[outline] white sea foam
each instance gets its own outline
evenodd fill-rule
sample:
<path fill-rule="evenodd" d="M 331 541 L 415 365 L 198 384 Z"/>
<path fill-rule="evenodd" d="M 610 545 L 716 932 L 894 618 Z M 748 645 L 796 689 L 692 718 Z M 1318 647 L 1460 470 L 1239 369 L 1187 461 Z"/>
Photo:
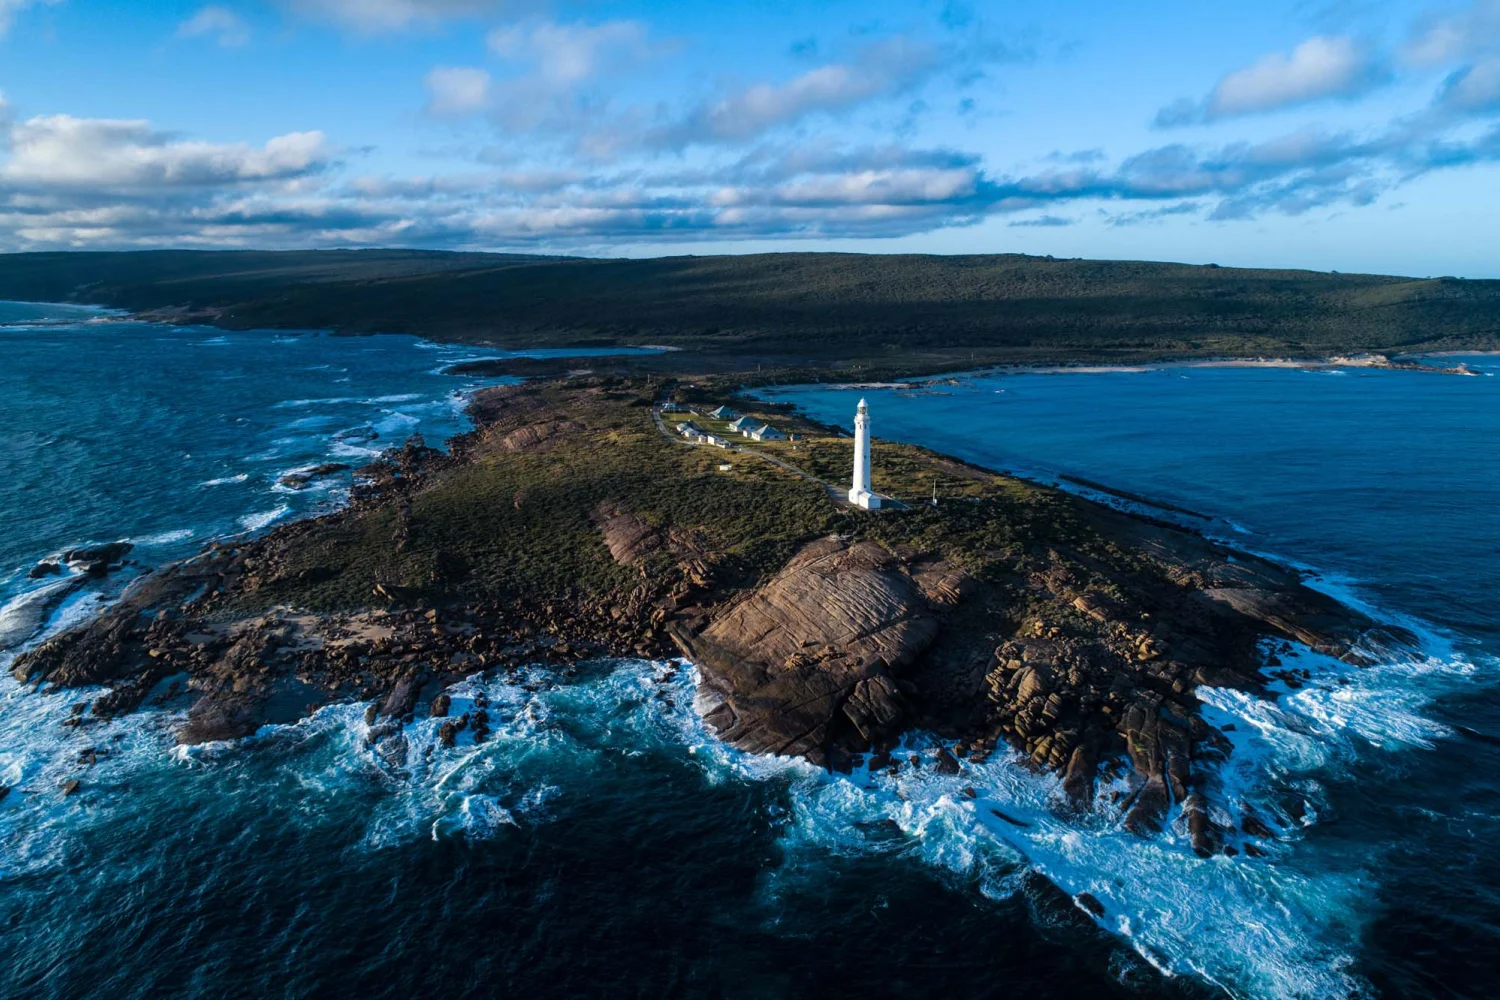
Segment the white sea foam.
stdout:
<path fill-rule="evenodd" d="M 937 774 L 928 755 L 921 769 L 904 768 L 896 777 L 859 771 L 848 777 L 828 776 L 804 765 L 779 772 L 790 780 L 791 815 L 782 832 L 791 892 L 801 891 L 808 852 L 905 854 L 942 873 L 974 880 L 985 894 L 998 897 L 1014 892 L 1025 869 L 1036 869 L 1070 894 L 1089 892 L 1106 907 L 1102 925 L 1127 939 L 1138 953 L 1167 975 L 1194 974 L 1221 985 L 1234 996 L 1262 998 L 1355 997 L 1366 991 L 1349 971 L 1358 937 L 1360 904 L 1370 875 L 1357 869 L 1321 868 L 1293 856 L 1271 860 L 1194 856 L 1185 830 L 1175 822 L 1156 838 L 1144 839 L 1122 830 L 1118 810 L 1102 796 L 1093 815 L 1079 818 L 1063 813 L 1057 779 L 1037 775 L 1006 754 L 950 777 Z M 1272 756 L 1247 754 L 1243 765 L 1249 773 L 1263 769 Z M 909 739 L 900 755 L 924 751 L 926 740 Z M 970 785 L 979 793 L 973 800 L 962 792 Z"/>
<path fill-rule="evenodd" d="M 37 692 L 6 677 L 0 680 L 0 783 L 12 789 L 0 803 L 0 877 L 7 878 L 53 869 L 67 864 L 69 839 L 94 828 L 107 829 L 114 815 L 111 806 L 141 768 L 160 766 L 170 745 L 169 718 L 161 712 L 147 711 L 111 723 L 93 720 L 83 729 L 65 729 L 59 724 L 72 715 L 71 705 L 88 701 L 102 692 L 98 689 L 75 689 L 53 693 Z M 72 797 L 63 796 L 64 782 L 78 780 L 81 789 Z M 91 747 L 99 748 L 96 763 L 89 765 L 80 753 Z"/>
<path fill-rule="evenodd" d="M 405 431 L 417 426 L 420 422 L 419 418 L 403 412 L 394 410 L 383 410 L 382 412 L 386 415 L 383 419 L 375 421 L 373 425 L 382 436 L 394 434 Z"/>
<path fill-rule="evenodd" d="M 157 533 L 152 535 L 125 539 L 128 543 L 140 547 L 146 547 L 172 544 L 192 538 L 196 534 L 195 529 L 189 528 L 184 528 Z"/>
<path fill-rule="evenodd" d="M 320 405 L 335 405 L 362 402 L 357 397 L 330 397 L 328 398 L 306 398 L 287 400 L 274 404 L 273 409 L 292 409 Z"/>
<path fill-rule="evenodd" d="M 275 509 L 246 515 L 238 519 L 239 525 L 247 532 L 257 531 L 268 526 L 287 514 L 291 510 L 288 505 L 283 504 Z"/>
<path fill-rule="evenodd" d="M 382 454 L 382 449 L 376 446 L 340 441 L 335 441 L 328 450 L 331 456 L 343 458 L 374 458 Z"/>
<path fill-rule="evenodd" d="M 235 475 L 208 480 L 198 484 L 203 487 L 209 487 L 247 482 L 249 478 L 249 473 L 241 473 Z"/>
<path fill-rule="evenodd" d="M 18 595 L 0 608 L 0 652 L 13 648 L 36 636 L 44 627 L 48 619 L 60 603 L 77 588 L 79 581 L 75 578 L 67 578 L 46 584 Z"/>
<path fill-rule="evenodd" d="M 473 677 L 450 688 L 450 718 L 473 711 L 483 693 L 493 733 L 480 745 L 466 729 L 449 749 L 440 743 L 441 720 L 423 718 L 393 729 L 382 719 L 371 730 L 362 704 L 333 704 L 296 724 L 265 727 L 248 741 L 174 749 L 170 758 L 182 767 L 234 771 L 248 750 L 265 760 L 294 755 L 280 772 L 293 777 L 299 809 L 330 809 L 334 797 L 380 792 L 359 811 L 362 844 L 372 851 L 427 838 L 494 839 L 549 821 L 548 803 L 568 796 L 578 776 L 594 771 L 603 755 L 683 754 L 709 782 L 771 782 L 783 790 L 777 823 L 783 860 L 763 885 L 770 898 L 817 890 L 825 856 L 874 854 L 921 863 L 942 879 L 998 899 L 1015 893 L 1034 869 L 1071 894 L 1089 892 L 1106 908 L 1101 923 L 1167 975 L 1198 975 L 1238 997 L 1271 1000 L 1364 996 L 1367 991 L 1350 969 L 1379 872 L 1379 849 L 1344 858 L 1304 833 L 1325 808 L 1322 784 L 1364 755 L 1402 752 L 1441 737 L 1443 730 L 1420 715 L 1424 685 L 1463 674 L 1463 666 L 1432 659 L 1357 670 L 1305 651 L 1283 657 L 1288 668 L 1313 673 L 1310 683 L 1267 700 L 1225 689 L 1200 689 L 1205 713 L 1215 724 L 1230 724 L 1234 750 L 1209 787 L 1222 825 L 1252 809 L 1280 838 L 1263 844 L 1269 858 L 1196 857 L 1179 815 L 1172 815 L 1162 834 L 1146 840 L 1124 831 L 1105 781 L 1093 814 L 1080 817 L 1065 811 L 1057 778 L 1032 772 L 1007 753 L 948 777 L 931 767 L 934 741 L 919 734 L 908 738 L 898 756 L 923 756 L 924 766 L 889 773 L 830 775 L 800 760 L 743 754 L 717 741 L 693 709 L 696 673 L 688 664 L 628 661 L 615 671 L 573 683 L 539 667 L 505 678 Z M 52 789 L 73 764 L 36 758 L 24 764 L 27 787 Z M 157 741 L 137 764 L 159 767 L 166 752 Z M 42 697 L 54 716 L 67 695 Z M 45 864 L 44 832 L 29 847 Z M 0 768 L 15 768 L 14 755 L 0 749 Z M 45 832 L 62 822 L 36 813 Z M 0 738 L 14 716 L 0 712 Z"/>

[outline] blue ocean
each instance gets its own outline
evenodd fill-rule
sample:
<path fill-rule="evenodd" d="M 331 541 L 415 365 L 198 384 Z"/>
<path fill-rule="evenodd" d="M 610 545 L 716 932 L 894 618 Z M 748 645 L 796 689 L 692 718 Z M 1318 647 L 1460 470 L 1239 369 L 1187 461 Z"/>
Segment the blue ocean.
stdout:
<path fill-rule="evenodd" d="M 861 394 L 869 399 L 877 433 L 1086 491 L 1079 479 L 1178 508 L 1169 515 L 1308 568 L 1320 585 L 1419 631 L 1424 657 L 1357 670 L 1312 661 L 1316 682 L 1269 702 L 1205 690 L 1206 710 L 1236 720 L 1237 749 L 1222 779 L 1251 800 L 1305 802 L 1303 820 L 1265 859 L 1198 859 L 1176 829 L 1147 841 L 1091 819 L 1053 815 L 1054 782 L 997 756 L 960 780 L 918 770 L 866 782 L 826 775 L 799 761 L 751 757 L 718 744 L 691 710 L 692 666 L 631 660 L 595 663 L 568 679 L 540 667 L 506 679 L 471 678 L 451 691 L 457 704 L 487 694 L 495 738 L 479 747 L 441 748 L 431 720 L 410 726 L 411 763 L 396 769 L 365 746 L 362 705 L 336 705 L 237 743 L 175 748 L 169 716 L 149 711 L 79 733 L 59 726 L 80 692 L 38 693 L 0 682 L 0 890 L 0 995 L 22 997 L 598 996 L 603 997 L 1490 997 L 1500 948 L 1500 554 L 1500 363 L 1476 357 L 1477 378 L 1388 371 L 1170 368 L 1133 372 L 976 375 L 949 384 L 876 389 L 800 386 L 769 393 L 844 426 Z M 28 577 L 35 563 L 77 546 L 128 539 L 138 568 L 192 553 L 208 539 L 258 529 L 340 502 L 347 473 L 288 487 L 281 478 L 329 462 L 354 465 L 417 432 L 434 444 L 464 427 L 462 399 L 480 383 L 442 373 L 451 363 L 498 353 L 412 339 L 152 326 L 89 309 L 0 304 L 0 622 L 17 631 L 49 580 Z M 47 607 L 46 630 L 86 616 L 134 570 L 130 566 Z M 1118 917 L 1099 927 L 1043 886 L 1039 874 L 1071 893 L 1091 891 Z M 1025 827 L 979 817 L 960 785 L 977 784 Z M 64 800 L 58 786 L 76 777 L 83 791 Z"/>

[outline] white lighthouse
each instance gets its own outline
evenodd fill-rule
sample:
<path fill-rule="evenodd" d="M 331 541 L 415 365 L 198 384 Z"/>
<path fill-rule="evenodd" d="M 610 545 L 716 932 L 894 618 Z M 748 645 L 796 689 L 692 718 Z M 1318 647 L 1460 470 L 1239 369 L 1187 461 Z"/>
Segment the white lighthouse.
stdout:
<path fill-rule="evenodd" d="M 867 509 L 879 509 L 882 499 L 871 490 L 871 466 L 870 419 L 866 401 L 861 399 L 858 405 L 855 420 L 855 434 L 853 480 L 849 495 L 849 503 Z"/>

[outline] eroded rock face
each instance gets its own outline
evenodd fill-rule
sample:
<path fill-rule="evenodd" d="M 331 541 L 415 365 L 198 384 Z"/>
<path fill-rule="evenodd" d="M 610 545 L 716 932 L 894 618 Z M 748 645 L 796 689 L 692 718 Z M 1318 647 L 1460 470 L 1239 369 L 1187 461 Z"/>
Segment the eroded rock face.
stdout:
<path fill-rule="evenodd" d="M 567 438 L 582 433 L 586 428 L 565 413 L 532 396 L 513 392 L 495 393 L 489 400 L 476 403 L 474 414 L 479 428 L 473 448 L 480 454 L 498 454 L 548 451 Z"/>
<path fill-rule="evenodd" d="M 494 447 L 501 451 L 514 452 L 545 450 L 554 444 L 558 439 L 583 430 L 582 425 L 566 420 L 551 420 L 519 428 L 497 438 L 494 442 Z"/>
<path fill-rule="evenodd" d="M 663 548 L 666 542 L 664 535 L 644 519 L 613 504 L 602 505 L 595 515 L 595 522 L 599 527 L 612 557 L 618 564 L 640 569 L 653 554 Z"/>
<path fill-rule="evenodd" d="M 854 750 L 897 735 L 909 713 L 897 679 L 934 638 L 938 626 L 919 587 L 899 560 L 876 543 L 823 539 L 805 546 L 770 582 L 716 616 L 699 635 L 674 634 L 685 652 L 698 663 L 705 679 L 699 699 L 707 720 L 727 742 L 753 752 L 818 756 L 835 740 Z"/>

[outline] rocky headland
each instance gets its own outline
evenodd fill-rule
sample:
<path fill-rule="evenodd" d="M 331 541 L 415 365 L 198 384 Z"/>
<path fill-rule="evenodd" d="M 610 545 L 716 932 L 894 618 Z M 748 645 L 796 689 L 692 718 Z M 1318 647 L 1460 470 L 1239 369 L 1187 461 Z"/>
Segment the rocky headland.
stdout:
<path fill-rule="evenodd" d="M 19 655 L 12 666 L 18 680 L 45 685 L 107 689 L 58 722 L 81 729 L 149 703 L 183 706 L 182 742 L 245 737 L 267 722 L 291 721 L 332 700 L 367 700 L 373 739 L 392 737 L 401 719 L 449 715 L 445 686 L 471 673 L 626 656 L 685 656 L 699 668 L 698 709 L 722 739 L 749 752 L 797 755 L 834 770 L 928 766 L 955 773 L 1006 748 L 1062 778 L 1060 808 L 1093 809 L 1109 776 L 1126 827 L 1147 834 L 1180 808 L 1198 853 L 1235 852 L 1212 815 L 1208 777 L 1233 747 L 1199 712 L 1197 688 L 1228 686 L 1262 694 L 1270 681 L 1303 682 L 1276 659 L 1276 643 L 1296 642 L 1356 665 L 1412 639 L 1305 585 L 1296 572 L 1186 530 L 900 444 L 875 443 L 876 489 L 913 500 L 909 509 L 866 512 L 839 504 L 825 485 L 848 477 L 849 447 L 832 429 L 766 410 L 799 440 L 756 445 L 760 455 L 690 445 L 663 429 L 654 407 L 669 396 L 702 409 L 728 400 L 731 387 L 659 377 L 577 377 L 483 390 L 471 405 L 475 428 L 439 452 L 414 439 L 358 472 L 348 506 L 333 514 L 280 527 L 260 537 L 217 542 L 193 558 L 141 576 L 106 612 Z M 938 734 L 944 745 L 926 759 L 892 756 L 904 733 L 918 729 Z M 489 733 L 483 705 L 443 724 L 444 740 Z M 1235 817 L 1240 842 L 1267 834 L 1259 817 Z M 942 504 L 918 503 L 941 480 Z M 124 553 L 91 553 L 104 570 Z"/>

